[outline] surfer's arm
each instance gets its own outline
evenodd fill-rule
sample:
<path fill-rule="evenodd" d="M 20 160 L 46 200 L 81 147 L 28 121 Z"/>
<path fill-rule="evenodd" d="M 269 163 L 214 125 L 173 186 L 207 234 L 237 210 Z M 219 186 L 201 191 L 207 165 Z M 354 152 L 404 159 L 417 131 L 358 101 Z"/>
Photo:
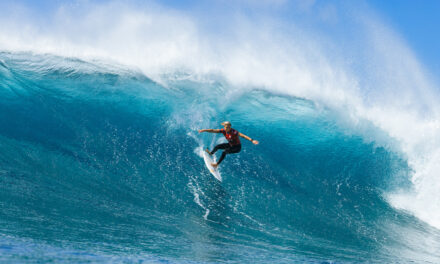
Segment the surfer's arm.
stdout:
<path fill-rule="evenodd" d="M 250 141 L 254 144 L 256 145 L 260 143 L 258 141 L 251 138 L 241 133 L 239 133 L 239 136 L 246 139 Z"/>
<path fill-rule="evenodd" d="M 216 133 L 220 133 L 220 129 L 202 129 L 197 132 L 201 133 L 203 132 Z"/>

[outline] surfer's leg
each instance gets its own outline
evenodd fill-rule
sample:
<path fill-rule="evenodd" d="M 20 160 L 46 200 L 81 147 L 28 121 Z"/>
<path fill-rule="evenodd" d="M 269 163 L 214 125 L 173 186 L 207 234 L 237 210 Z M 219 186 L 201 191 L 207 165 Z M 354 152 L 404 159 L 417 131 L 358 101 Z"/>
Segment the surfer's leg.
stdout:
<path fill-rule="evenodd" d="M 241 144 L 233 146 L 232 146 L 228 148 L 225 150 L 226 154 L 228 154 L 239 153 L 241 150 Z"/>
<path fill-rule="evenodd" d="M 222 154 L 217 162 L 217 166 L 218 165 L 222 162 L 226 155 L 226 150 L 222 152 Z"/>
<path fill-rule="evenodd" d="M 227 149 L 226 147 L 222 154 L 217 163 L 217 165 L 220 164 L 227 154 L 231 154 L 240 152 L 241 150 L 241 145 L 231 146 L 228 143 Z"/>
<path fill-rule="evenodd" d="M 214 148 L 211 152 L 211 154 L 213 154 L 219 149 L 225 149 L 229 147 L 229 143 L 222 143 L 224 144 L 220 144 L 214 147 Z"/>

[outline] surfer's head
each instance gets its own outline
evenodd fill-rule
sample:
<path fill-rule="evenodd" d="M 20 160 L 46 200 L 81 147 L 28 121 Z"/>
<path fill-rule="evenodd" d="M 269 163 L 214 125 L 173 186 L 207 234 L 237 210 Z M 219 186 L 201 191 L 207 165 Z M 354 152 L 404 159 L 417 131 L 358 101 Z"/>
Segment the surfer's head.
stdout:
<path fill-rule="evenodd" d="M 226 131 L 229 132 L 231 128 L 231 123 L 229 121 L 225 121 L 220 124 L 223 125 Z"/>

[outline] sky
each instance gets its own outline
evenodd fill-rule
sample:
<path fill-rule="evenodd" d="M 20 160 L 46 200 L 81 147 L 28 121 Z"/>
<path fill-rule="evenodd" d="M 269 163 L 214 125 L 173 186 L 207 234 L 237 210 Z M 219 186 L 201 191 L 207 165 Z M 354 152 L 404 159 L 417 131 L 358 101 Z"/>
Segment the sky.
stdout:
<path fill-rule="evenodd" d="M 358 0 L 360 10 L 366 4 L 387 24 L 406 41 L 408 45 L 431 74 L 438 80 L 436 76 L 440 76 L 440 36 L 438 27 L 440 24 L 440 0 L 424 0 L 420 1 L 408 0 Z M 258 1 L 244 0 L 233 1 L 225 0 L 212 1 L 204 0 L 164 0 L 156 1 L 162 5 L 180 10 L 203 13 L 204 9 L 221 8 L 231 9 L 232 8 L 240 8 L 243 12 L 257 13 L 263 9 L 267 12 L 272 10 L 279 14 L 288 16 L 290 9 L 285 7 L 290 5 L 305 6 L 312 4 L 323 6 L 330 2 L 335 2 L 340 3 L 344 1 L 300 0 L 262 0 Z M 54 0 L 22 0 L 12 1 L 5 0 L 3 4 L 18 2 L 30 7 L 43 15 L 51 12 L 63 3 L 70 2 L 82 3 L 95 2 L 109 2 L 105 0 L 82 0 L 76 1 Z M 136 0 L 131 0 L 131 2 L 143 2 Z M 353 1 L 345 1 L 346 2 L 357 3 Z M 0 9 L 2 5 L 0 2 Z"/>
<path fill-rule="evenodd" d="M 368 0 L 369 4 L 381 15 L 383 20 L 388 23 L 396 31 L 401 34 L 408 44 L 419 57 L 433 73 L 439 76 L 440 72 L 440 11 L 440 1 L 436 0 L 424 0 L 420 1 L 408 0 Z"/>

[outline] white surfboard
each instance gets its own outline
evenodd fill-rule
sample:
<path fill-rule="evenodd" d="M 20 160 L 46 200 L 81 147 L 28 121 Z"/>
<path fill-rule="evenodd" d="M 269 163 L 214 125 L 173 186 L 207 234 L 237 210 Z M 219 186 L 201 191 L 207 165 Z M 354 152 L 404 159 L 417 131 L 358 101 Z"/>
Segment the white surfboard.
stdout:
<path fill-rule="evenodd" d="M 210 164 L 215 162 L 215 158 L 214 160 L 207 152 L 203 150 L 203 157 L 207 168 L 208 168 L 210 172 L 217 180 L 222 181 L 222 178 L 218 170 L 218 168 L 215 168 Z"/>

